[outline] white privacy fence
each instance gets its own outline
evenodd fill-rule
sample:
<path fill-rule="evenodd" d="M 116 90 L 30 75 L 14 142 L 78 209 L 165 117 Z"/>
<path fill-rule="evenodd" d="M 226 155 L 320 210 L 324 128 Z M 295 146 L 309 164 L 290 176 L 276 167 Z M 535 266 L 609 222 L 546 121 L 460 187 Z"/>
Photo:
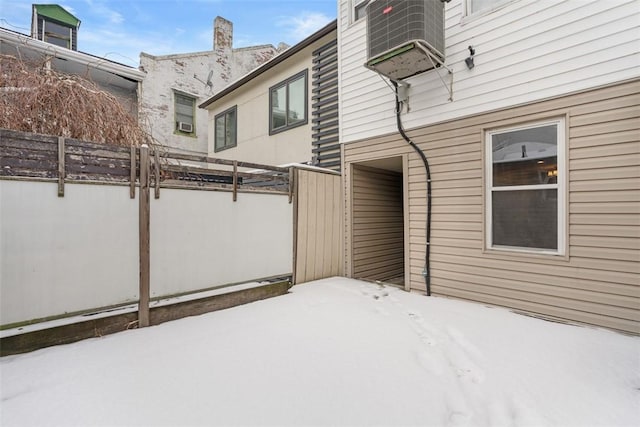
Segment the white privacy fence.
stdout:
<path fill-rule="evenodd" d="M 0 324 L 6 325 L 139 301 L 138 224 L 138 200 L 129 198 L 127 187 L 107 185 L 66 184 L 64 197 L 57 197 L 56 184 L 44 182 L 0 180 Z M 230 193 L 179 189 L 163 189 L 160 199 L 151 199 L 150 220 L 150 286 L 151 298 L 196 291 L 227 284 L 292 273 L 292 207 L 286 195 L 268 194 L 240 194 L 236 202 L 231 202 Z"/>
<path fill-rule="evenodd" d="M 258 194 L 240 194 L 236 202 L 231 201 L 229 193 L 168 189 L 162 191 L 161 199 L 151 199 L 151 298 L 261 278 L 292 273 L 292 234 L 293 230 L 292 207 L 286 195 Z"/>
<path fill-rule="evenodd" d="M 276 276 L 291 276 L 293 271 L 293 190 L 288 169 L 202 157 L 183 158 L 158 150 L 108 146 L 55 137 L 0 130 L 0 327 L 5 328 L 31 322 L 140 302 L 140 310 L 148 309 L 148 300 Z M 182 166 L 180 162 L 185 160 L 205 166 Z"/>
<path fill-rule="evenodd" d="M 4 325 L 129 302 L 138 301 L 138 206 L 136 201 L 129 199 L 126 188 L 106 185 L 68 185 L 65 198 L 58 198 L 55 184 L 44 182 L 14 181 L 0 180 L 0 323 Z"/>

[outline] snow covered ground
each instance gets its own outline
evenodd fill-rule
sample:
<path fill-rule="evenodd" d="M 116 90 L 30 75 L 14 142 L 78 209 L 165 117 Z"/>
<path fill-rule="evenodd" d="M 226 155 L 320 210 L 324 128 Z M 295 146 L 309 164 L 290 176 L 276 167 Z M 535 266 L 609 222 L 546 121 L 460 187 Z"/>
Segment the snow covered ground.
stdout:
<path fill-rule="evenodd" d="M 289 295 L 156 326 L 0 359 L 1 391 L 0 426 L 83 426 L 295 425 L 572 426 L 609 426 L 640 425 L 640 339 L 604 330 L 553 323 L 471 303 L 407 293 L 398 289 L 341 278 L 332 278 L 294 287 Z"/>

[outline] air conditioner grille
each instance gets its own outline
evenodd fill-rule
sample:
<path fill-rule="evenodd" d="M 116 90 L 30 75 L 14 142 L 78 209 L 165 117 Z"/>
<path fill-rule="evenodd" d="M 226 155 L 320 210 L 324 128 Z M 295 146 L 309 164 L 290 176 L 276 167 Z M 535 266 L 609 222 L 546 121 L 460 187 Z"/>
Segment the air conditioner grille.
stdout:
<path fill-rule="evenodd" d="M 439 0 L 374 0 L 367 6 L 368 38 L 368 55 L 370 59 L 399 46 L 413 40 L 424 40 L 434 54 L 444 61 L 444 4 Z"/>

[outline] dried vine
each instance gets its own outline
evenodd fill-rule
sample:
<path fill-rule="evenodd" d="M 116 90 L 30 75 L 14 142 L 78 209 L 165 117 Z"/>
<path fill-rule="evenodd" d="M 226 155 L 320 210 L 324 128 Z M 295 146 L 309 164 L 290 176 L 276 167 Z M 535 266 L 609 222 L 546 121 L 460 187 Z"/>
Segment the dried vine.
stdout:
<path fill-rule="evenodd" d="M 78 75 L 63 74 L 47 68 L 44 64 L 30 64 L 12 56 L 0 55 L 0 128 L 36 133 L 54 135 L 101 143 L 127 146 L 131 145 L 152 144 L 152 138 L 139 125 L 134 115 L 117 97 L 101 88 L 91 81 Z"/>

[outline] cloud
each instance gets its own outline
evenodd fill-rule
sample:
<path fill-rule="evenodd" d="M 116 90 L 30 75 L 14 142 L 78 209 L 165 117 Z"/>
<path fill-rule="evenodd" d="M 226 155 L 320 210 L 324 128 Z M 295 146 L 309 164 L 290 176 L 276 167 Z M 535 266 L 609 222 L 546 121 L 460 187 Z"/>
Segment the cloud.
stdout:
<path fill-rule="evenodd" d="M 95 15 L 105 17 L 108 22 L 112 24 L 116 25 L 120 24 L 124 22 L 124 18 L 122 14 L 115 10 L 107 6 L 107 4 L 100 1 L 89 0 L 85 0 L 90 7 L 90 10 L 94 16 Z"/>
<path fill-rule="evenodd" d="M 61 4 L 61 8 L 62 7 L 67 11 L 72 14 L 72 15 L 77 16 L 77 13 L 74 8 L 66 4 Z"/>
<path fill-rule="evenodd" d="M 286 29 L 288 39 L 293 43 L 296 43 L 307 37 L 332 21 L 332 18 L 322 13 L 316 12 L 303 12 L 295 16 L 289 16 L 283 17 L 278 20 L 278 26 Z"/>

